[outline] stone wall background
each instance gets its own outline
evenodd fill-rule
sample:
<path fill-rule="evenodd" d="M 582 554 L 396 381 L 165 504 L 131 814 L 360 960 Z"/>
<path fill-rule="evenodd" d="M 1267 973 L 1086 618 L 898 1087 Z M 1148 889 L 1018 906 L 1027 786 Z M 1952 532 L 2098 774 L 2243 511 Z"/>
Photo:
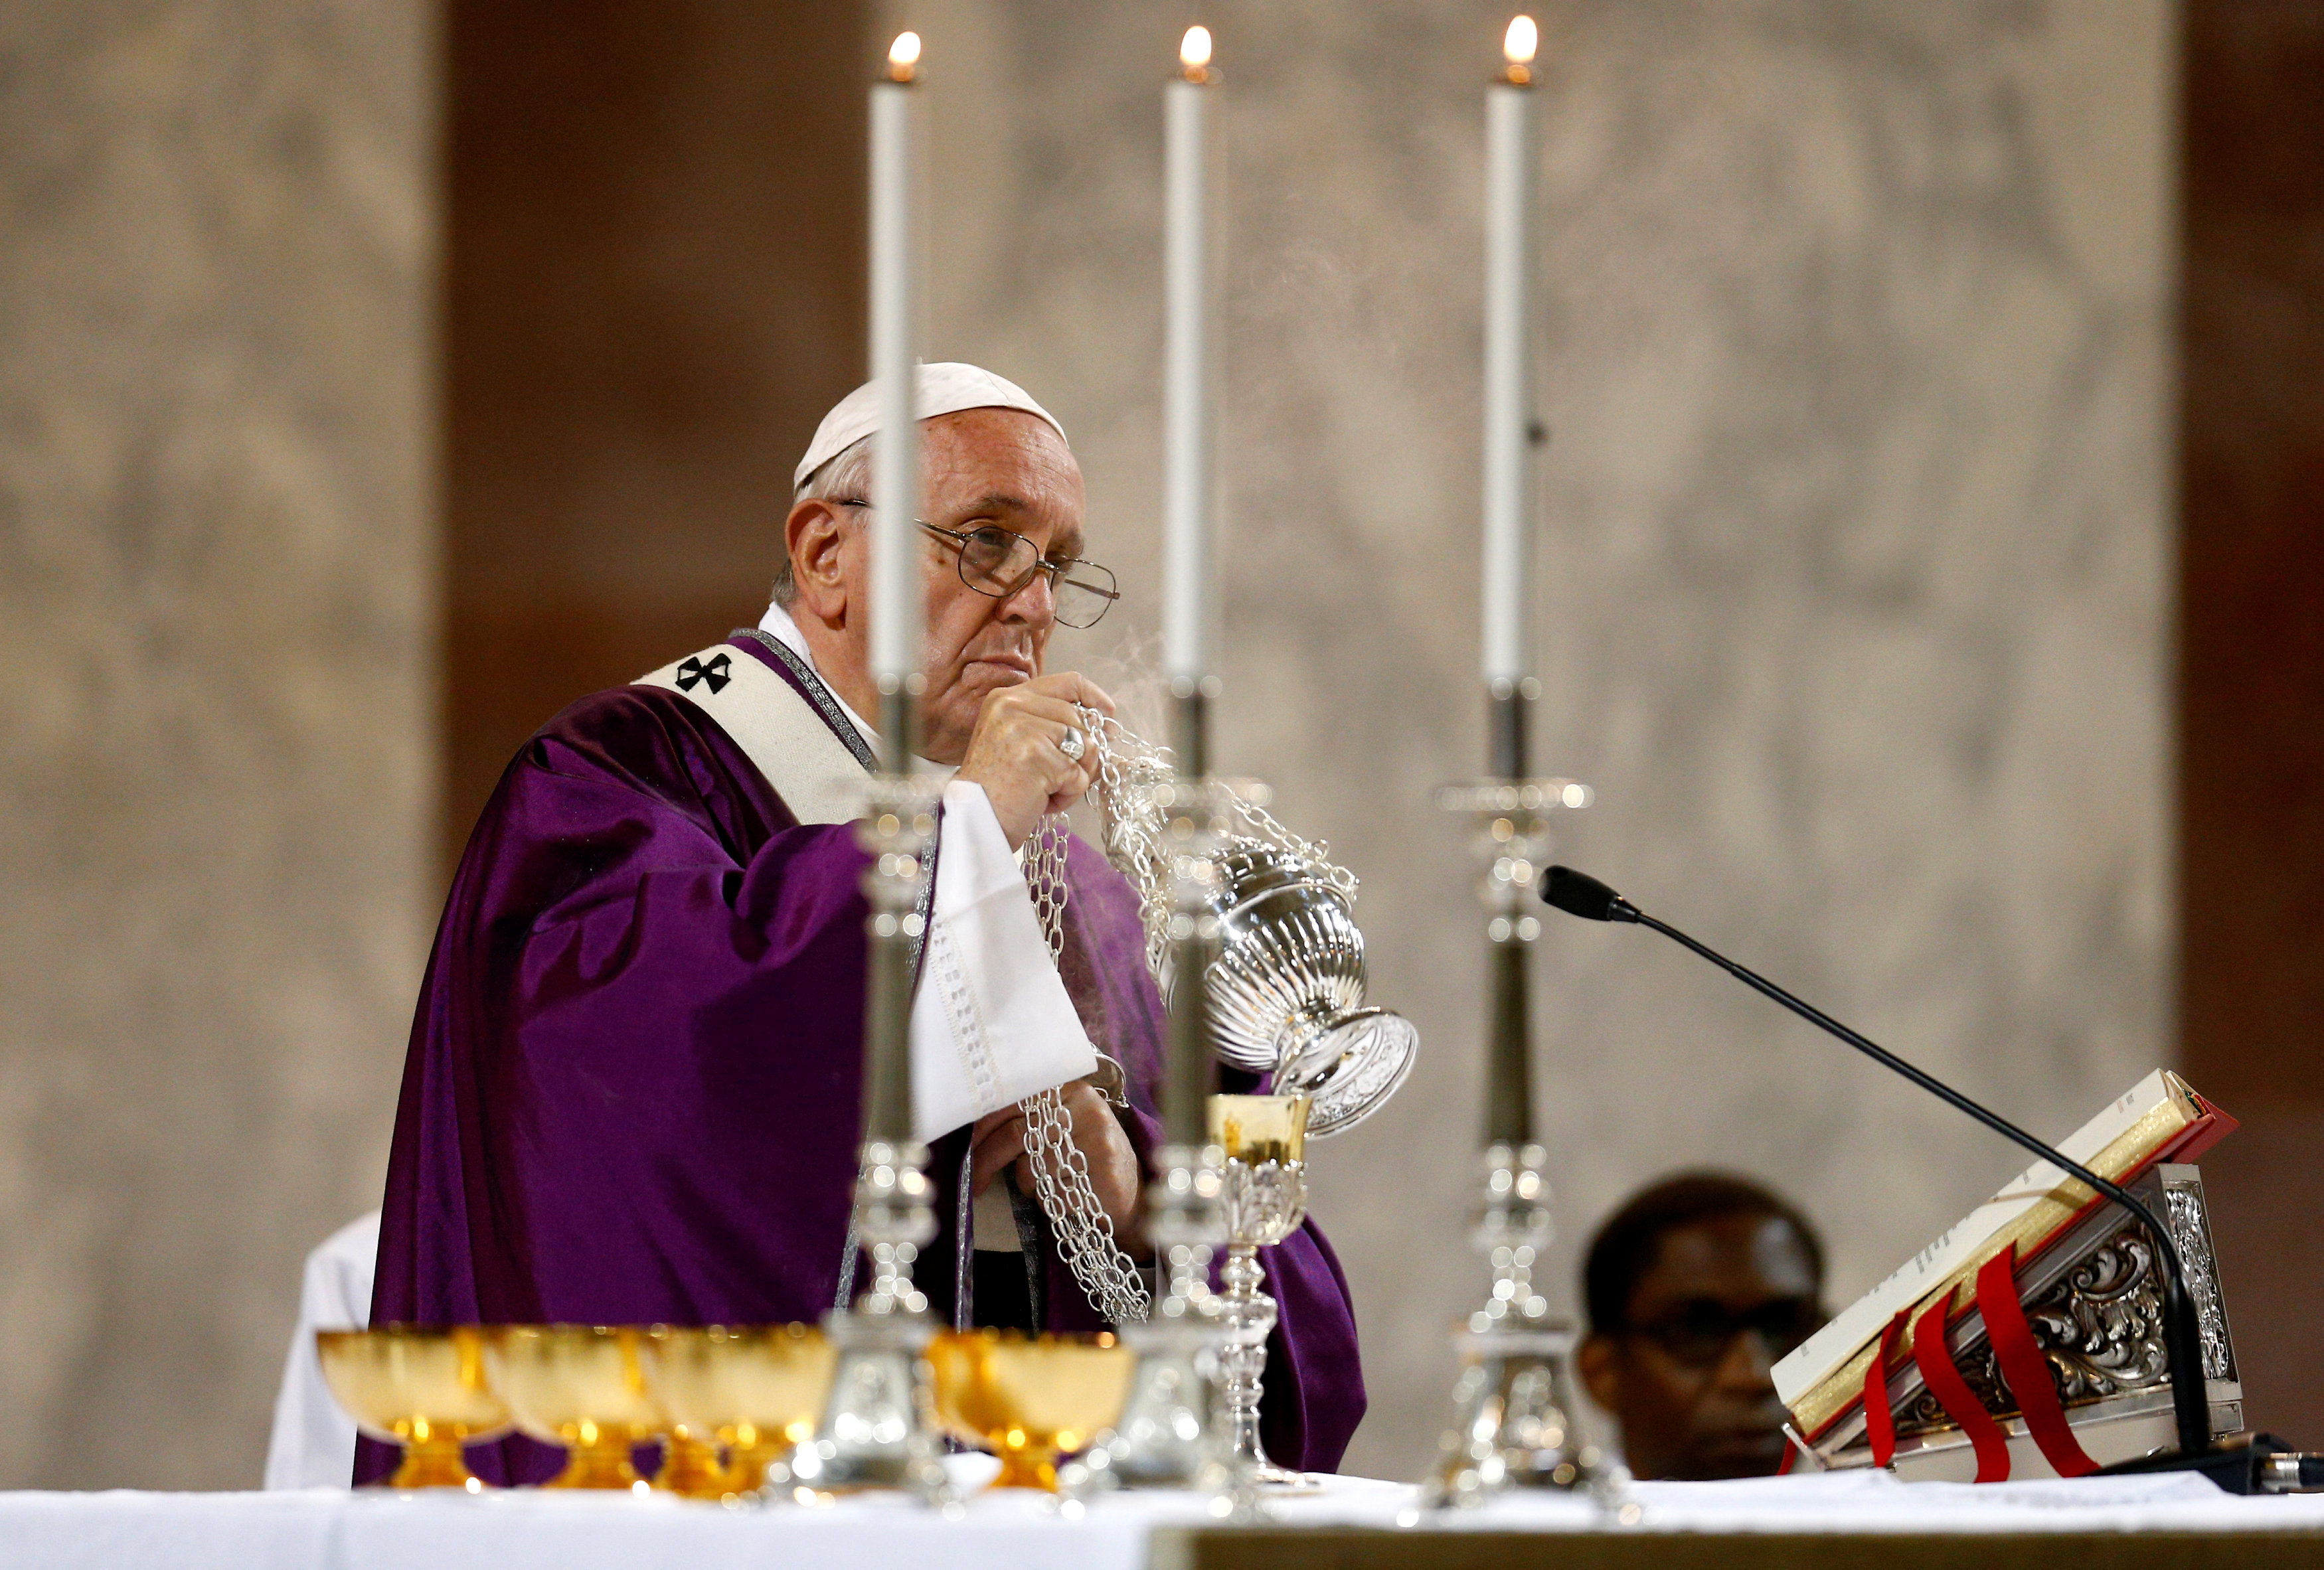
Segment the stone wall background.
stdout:
<path fill-rule="evenodd" d="M 2171 1054 L 2172 850 L 2167 675 L 2174 8 L 2162 0 L 1588 0 L 1545 7 L 1544 521 L 1540 767 L 1587 778 L 1601 794 L 1565 840 L 1570 858 L 2038 1130 L 2061 1134 Z M 1133 588 L 1121 623 L 1157 626 L 1160 84 L 1188 21 L 1213 27 L 1223 71 L 1228 210 L 1223 767 L 1271 779 L 1287 822 L 1327 838 L 1361 876 L 1377 997 L 1421 1024 L 1426 1057 L 1389 1110 L 1314 1155 L 1317 1199 L 1357 1292 L 1373 1405 L 1350 1468 L 1410 1475 L 1428 1455 L 1452 1370 L 1443 1332 L 1482 1281 L 1462 1237 L 1478 1114 L 1481 973 L 1463 847 L 1428 794 L 1481 759 L 1475 651 L 1481 86 L 1497 65 L 1502 5 L 1296 0 L 1131 9 L 1049 0 L 936 0 L 909 13 L 927 38 L 936 170 L 931 356 L 978 359 L 1032 388 L 1065 422 L 1089 474 L 1093 545 Z M 1679 1165 L 1715 1164 L 1766 1176 L 1829 1228 L 1836 1303 L 1866 1288 L 2023 1164 L 2007 1148 L 1646 933 L 1560 923 L 1541 944 L 1541 1099 L 1563 1234 L 1550 1278 L 1567 1293 L 1587 1229 L 1638 1183 Z M 1113 622 L 1066 656 L 1113 653 Z"/>
<path fill-rule="evenodd" d="M 0 7 L 0 665 L 9 677 L 0 718 L 0 1486 L 254 1486 L 306 1250 L 377 1199 L 404 1037 L 432 913 L 434 546 L 429 507 L 434 106 L 430 7 L 420 0 L 97 0 Z"/>
<path fill-rule="evenodd" d="M 579 696 L 625 682 L 763 614 L 795 464 L 823 414 L 863 377 L 864 6 L 819 0 L 447 0 L 444 7 L 442 486 L 443 788 L 438 861 L 445 882 L 508 761 L 543 721 Z"/>

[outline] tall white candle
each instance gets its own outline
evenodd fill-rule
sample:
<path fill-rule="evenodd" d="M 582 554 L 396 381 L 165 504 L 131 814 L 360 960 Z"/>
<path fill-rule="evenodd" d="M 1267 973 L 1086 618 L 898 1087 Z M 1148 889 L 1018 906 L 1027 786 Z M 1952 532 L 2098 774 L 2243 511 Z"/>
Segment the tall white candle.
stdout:
<path fill-rule="evenodd" d="M 916 243 L 913 198 L 916 106 L 913 87 L 920 49 L 918 35 L 908 32 L 899 34 L 890 50 L 889 78 L 873 85 L 871 94 L 871 242 L 870 342 L 872 375 L 879 389 L 879 425 L 873 440 L 870 652 L 873 675 L 883 692 L 901 691 L 919 667 L 922 620 L 921 551 L 916 524 L 920 510 L 919 443 L 916 419 Z M 891 767 L 903 767 L 901 754 L 889 759 Z"/>
<path fill-rule="evenodd" d="M 1536 140 L 1531 65 L 1538 41 L 1533 20 L 1522 14 L 1511 22 L 1504 41 L 1508 70 L 1488 89 L 1483 479 L 1482 673 L 1488 684 L 1520 682 L 1530 674 L 1528 611 L 1532 589 L 1533 501 L 1531 431 L 1534 419 L 1530 322 L 1534 251 L 1532 214 L 1536 185 Z"/>
<path fill-rule="evenodd" d="M 1207 28 L 1189 27 L 1181 44 L 1182 75 L 1166 87 L 1166 160 L 1165 593 L 1164 637 L 1167 674 L 1175 681 L 1200 682 L 1211 671 L 1212 594 L 1212 427 L 1207 265 L 1207 109 L 1212 92 L 1211 39 Z"/>

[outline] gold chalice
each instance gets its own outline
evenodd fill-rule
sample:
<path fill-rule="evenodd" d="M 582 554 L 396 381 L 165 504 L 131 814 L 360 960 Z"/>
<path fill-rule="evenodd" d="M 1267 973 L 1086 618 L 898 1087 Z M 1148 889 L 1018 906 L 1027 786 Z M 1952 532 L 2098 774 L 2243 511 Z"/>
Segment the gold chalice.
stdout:
<path fill-rule="evenodd" d="M 1221 1146 L 1225 1158 L 1255 1168 L 1270 1161 L 1287 1167 L 1302 1164 L 1311 1100 L 1297 1095 L 1254 1096 L 1213 1095 L 1207 1098 L 1206 1113 L 1211 1140 Z"/>
<path fill-rule="evenodd" d="M 674 1422 L 690 1434 L 728 1447 L 729 1460 L 719 1474 L 698 1487 L 679 1486 L 677 1492 L 714 1499 L 750 1492 L 764 1483 L 768 1467 L 813 1434 L 832 1381 L 837 1351 L 818 1329 L 799 1324 L 759 1327 L 651 1327 L 643 1344 L 648 1382 Z"/>
<path fill-rule="evenodd" d="M 567 1447 L 569 1463 L 548 1488 L 623 1489 L 641 1482 L 631 1461 L 631 1449 L 659 1434 L 666 1421 L 660 1407 L 646 1386 L 639 1347 L 642 1334 L 633 1327 L 554 1325 L 499 1327 L 489 1334 L 484 1362 L 493 1388 L 506 1402 L 518 1428 L 532 1438 Z"/>
<path fill-rule="evenodd" d="M 322 1376 L 335 1399 L 367 1437 L 403 1446 L 402 1461 L 386 1485 L 401 1490 L 442 1487 L 475 1489 L 482 1486 L 464 1464 L 463 1444 L 490 1438 L 508 1428 L 511 1413 L 487 1384 L 479 1332 L 474 1327 L 436 1328 L 392 1324 L 368 1330 L 327 1330 L 315 1333 Z"/>
<path fill-rule="evenodd" d="M 1213 1096 L 1207 1100 L 1209 1132 L 1226 1157 L 1222 1180 L 1222 1210 L 1228 1235 L 1218 1305 L 1223 1417 L 1233 1454 L 1247 1476 L 1263 1487 L 1312 1492 L 1317 1484 L 1305 1474 L 1279 1466 L 1267 1457 L 1259 1434 L 1260 1410 L 1268 1341 L 1278 1320 L 1278 1303 L 1263 1290 L 1264 1272 L 1256 1260 L 1258 1248 L 1282 1244 L 1301 1224 L 1306 1212 L 1304 1152 L 1310 1103 L 1304 1096 Z"/>
<path fill-rule="evenodd" d="M 937 1419 L 956 1437 L 997 1453 L 1003 1465 L 992 1486 L 1056 1490 L 1058 1456 L 1079 1450 L 1118 1419 L 1128 1395 L 1136 1355 L 1109 1333 L 1092 1336 L 1025 1336 L 1015 1331 L 940 1332 L 928 1345 Z"/>

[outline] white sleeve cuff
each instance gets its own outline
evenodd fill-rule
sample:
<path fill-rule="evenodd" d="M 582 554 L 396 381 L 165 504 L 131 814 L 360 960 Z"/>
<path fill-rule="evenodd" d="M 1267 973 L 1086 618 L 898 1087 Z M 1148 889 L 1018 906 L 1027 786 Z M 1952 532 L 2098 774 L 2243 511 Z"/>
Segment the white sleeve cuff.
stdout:
<path fill-rule="evenodd" d="M 1095 1071 L 1096 1058 L 1050 955 L 1023 874 L 981 785 L 955 780 L 946 786 L 932 911 L 910 1029 L 915 1134 L 927 1142 L 1027 1097 Z"/>

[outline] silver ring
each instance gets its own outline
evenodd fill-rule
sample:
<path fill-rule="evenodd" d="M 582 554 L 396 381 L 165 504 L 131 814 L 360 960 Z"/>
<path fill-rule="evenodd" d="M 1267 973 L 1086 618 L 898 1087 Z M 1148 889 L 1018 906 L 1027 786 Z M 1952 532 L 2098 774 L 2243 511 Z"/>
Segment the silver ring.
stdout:
<path fill-rule="evenodd" d="M 1086 745 L 1084 735 L 1078 728 L 1068 726 L 1057 744 L 1060 751 L 1070 761 L 1078 763 L 1084 755 Z"/>

